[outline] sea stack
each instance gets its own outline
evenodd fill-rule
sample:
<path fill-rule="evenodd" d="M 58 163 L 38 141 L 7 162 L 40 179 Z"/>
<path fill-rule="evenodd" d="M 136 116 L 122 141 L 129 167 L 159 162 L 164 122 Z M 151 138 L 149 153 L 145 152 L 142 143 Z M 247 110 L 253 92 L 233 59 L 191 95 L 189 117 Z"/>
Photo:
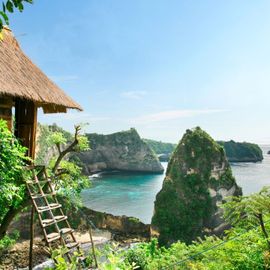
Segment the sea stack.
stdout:
<path fill-rule="evenodd" d="M 198 127 L 191 130 L 187 130 L 170 159 L 161 191 L 157 194 L 155 203 L 154 212 L 152 219 L 152 233 L 158 236 L 160 245 L 166 245 L 179 240 L 189 243 L 198 237 L 207 234 L 219 234 L 224 228 L 224 221 L 222 218 L 222 210 L 220 206 L 225 200 L 226 196 L 238 196 L 242 194 L 241 188 L 237 186 L 236 182 L 225 154 L 224 148 L 216 142 L 204 131 Z"/>

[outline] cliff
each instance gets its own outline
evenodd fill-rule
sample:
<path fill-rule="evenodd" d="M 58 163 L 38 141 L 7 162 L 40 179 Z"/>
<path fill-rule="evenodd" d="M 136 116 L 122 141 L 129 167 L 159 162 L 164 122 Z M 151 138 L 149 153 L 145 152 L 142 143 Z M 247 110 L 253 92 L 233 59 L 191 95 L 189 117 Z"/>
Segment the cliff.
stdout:
<path fill-rule="evenodd" d="M 154 212 L 152 219 L 152 231 L 153 235 L 158 235 L 160 244 L 168 244 L 173 242 L 179 240 L 189 243 L 197 237 L 206 234 L 218 234 L 223 232 L 222 210 L 219 206 L 224 200 L 226 196 L 238 195 L 242 194 L 241 188 L 237 186 L 223 148 L 218 144 L 204 131 L 198 127 L 192 130 L 187 130 L 182 139 L 179 143 L 170 160 L 161 191 L 157 194 L 155 203 Z"/>
<path fill-rule="evenodd" d="M 245 142 L 235 142 L 232 140 L 230 141 L 218 141 L 216 142 L 225 148 L 226 155 L 229 162 L 257 162 L 263 160 L 263 154 L 261 148 L 256 144 Z M 164 143 L 164 142 L 147 139 L 143 139 L 158 156 L 160 161 L 169 161 L 170 158 L 173 152 L 176 147 L 176 144 L 168 143 Z"/>
<path fill-rule="evenodd" d="M 218 141 L 219 144 L 224 147 L 227 157 L 230 162 L 255 162 L 262 161 L 263 159 L 263 153 L 260 147 L 256 144 L 249 143 L 245 142 L 240 143 L 232 140 L 226 142 L 222 141 Z"/>
<path fill-rule="evenodd" d="M 82 163 L 84 168 L 85 173 L 90 174 L 97 171 L 106 170 L 111 170 L 134 171 L 141 172 L 162 173 L 164 170 L 155 153 L 151 149 L 140 137 L 135 129 L 131 129 L 129 130 L 108 135 L 92 134 L 86 134 L 90 142 L 91 150 L 81 153 L 77 155 Z"/>
<path fill-rule="evenodd" d="M 173 152 L 177 145 L 176 144 L 163 142 L 149 139 L 143 139 L 143 141 L 147 143 L 154 152 L 159 155 L 162 154 L 171 154 Z"/>
<path fill-rule="evenodd" d="M 176 144 L 163 142 L 149 139 L 143 139 L 156 154 L 161 162 L 165 162 L 169 161 L 170 158 L 172 153 L 176 147 Z"/>

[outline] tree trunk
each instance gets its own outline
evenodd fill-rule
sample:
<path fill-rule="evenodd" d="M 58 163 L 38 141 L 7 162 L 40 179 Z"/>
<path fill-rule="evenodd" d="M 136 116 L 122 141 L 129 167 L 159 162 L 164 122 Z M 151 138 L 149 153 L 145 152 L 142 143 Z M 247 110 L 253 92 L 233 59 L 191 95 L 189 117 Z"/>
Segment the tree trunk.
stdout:
<path fill-rule="evenodd" d="M 22 201 L 21 205 L 16 208 L 13 207 L 15 206 L 11 206 L 8 211 L 5 215 L 1 223 L 0 228 L 0 240 L 6 235 L 7 231 L 8 228 L 11 223 L 17 214 L 19 213 L 26 207 L 30 204 L 30 200 L 28 197 L 23 201 Z"/>

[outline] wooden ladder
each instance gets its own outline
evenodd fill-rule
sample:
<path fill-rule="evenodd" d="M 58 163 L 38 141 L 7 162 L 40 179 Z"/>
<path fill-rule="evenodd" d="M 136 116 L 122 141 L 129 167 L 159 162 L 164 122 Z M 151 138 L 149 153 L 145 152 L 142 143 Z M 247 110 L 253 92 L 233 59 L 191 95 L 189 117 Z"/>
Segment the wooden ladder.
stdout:
<path fill-rule="evenodd" d="M 55 190 L 54 189 L 53 184 L 47 174 L 46 170 L 44 166 L 28 166 L 27 169 L 31 171 L 32 175 L 31 180 L 27 180 L 26 183 L 27 189 L 32 201 L 33 208 L 37 214 L 40 226 L 41 226 L 46 243 L 49 248 L 53 248 L 52 247 L 55 242 L 56 244 L 60 242 L 62 246 L 67 248 L 66 256 L 70 262 L 71 260 L 72 253 L 77 249 L 80 253 L 80 244 L 76 240 L 74 234 L 74 230 L 71 228 L 67 217 L 64 213 L 62 209 L 62 205 L 58 201 Z M 40 171 L 36 174 L 37 169 Z"/>

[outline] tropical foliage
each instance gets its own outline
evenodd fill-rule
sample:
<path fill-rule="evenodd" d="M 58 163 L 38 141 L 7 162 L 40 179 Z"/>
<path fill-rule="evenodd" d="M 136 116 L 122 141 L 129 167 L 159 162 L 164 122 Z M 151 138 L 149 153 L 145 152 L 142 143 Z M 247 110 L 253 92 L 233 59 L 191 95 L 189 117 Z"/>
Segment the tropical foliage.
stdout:
<path fill-rule="evenodd" d="M 3 28 L 4 23 L 5 24 L 9 25 L 9 18 L 8 13 L 12 13 L 16 10 L 19 10 L 21 13 L 24 9 L 24 4 L 27 3 L 33 3 L 33 0 L 9 0 L 5 1 L 2 1 L 2 10 L 0 10 L 0 35 Z"/>
<path fill-rule="evenodd" d="M 145 270 L 171 269 L 192 270 L 260 270 L 269 269 L 270 265 L 270 250 L 268 242 L 268 234 L 270 227 L 269 188 L 264 188 L 260 193 L 241 198 L 236 197 L 224 205 L 225 211 L 225 217 L 227 221 L 232 222 L 233 226 L 226 234 L 223 238 L 212 236 L 208 236 L 203 239 L 198 238 L 189 245 L 180 241 L 173 244 L 169 248 L 159 247 L 157 239 L 153 239 L 148 243 L 140 243 L 128 249 L 121 248 L 117 245 L 106 246 L 98 251 L 99 261 L 99 269 L 104 270 L 117 270 L 121 269 L 126 270 L 138 269 Z M 67 268 L 60 268 L 61 263 L 57 263 L 56 269 L 71 269 L 72 263 L 65 266 Z M 91 262 L 92 254 L 88 254 L 88 261 Z M 59 256 L 58 260 L 63 263 Z M 261 214 L 262 219 L 257 216 Z M 264 220 L 262 225 L 260 220 Z M 76 261 L 75 257 L 72 262 Z"/>
<path fill-rule="evenodd" d="M 25 157 L 26 148 L 22 147 L 18 141 L 8 129 L 5 121 L 0 119 L 0 206 L 0 225 L 3 220 L 9 209 L 17 209 L 24 199 L 25 195 L 25 186 L 22 177 L 23 168 L 25 165 L 28 158 Z"/>
<path fill-rule="evenodd" d="M 26 148 L 22 147 L 18 141 L 8 129 L 5 121 L 0 120 L 0 192 L 0 240 L 5 236 L 9 225 L 17 214 L 30 204 L 30 201 L 25 188 L 24 179 L 28 177 L 25 173 L 24 167 L 29 159 L 25 157 Z M 73 152 L 83 151 L 89 149 L 89 144 L 87 138 L 80 134 L 81 129 L 79 126 L 75 128 L 75 134 L 70 136 L 69 141 L 65 138 L 65 134 L 58 131 L 46 133 L 47 138 L 45 139 L 47 148 L 41 148 L 48 153 L 50 147 L 55 147 L 57 152 L 55 157 L 51 158 L 49 164 L 48 172 L 54 180 L 56 189 L 59 195 L 66 200 L 67 204 L 71 199 L 76 202 L 79 202 L 79 195 L 82 189 L 90 185 L 88 178 L 82 175 L 80 166 L 73 161 L 69 161 L 69 155 Z M 40 155 L 44 157 L 44 152 Z"/>

